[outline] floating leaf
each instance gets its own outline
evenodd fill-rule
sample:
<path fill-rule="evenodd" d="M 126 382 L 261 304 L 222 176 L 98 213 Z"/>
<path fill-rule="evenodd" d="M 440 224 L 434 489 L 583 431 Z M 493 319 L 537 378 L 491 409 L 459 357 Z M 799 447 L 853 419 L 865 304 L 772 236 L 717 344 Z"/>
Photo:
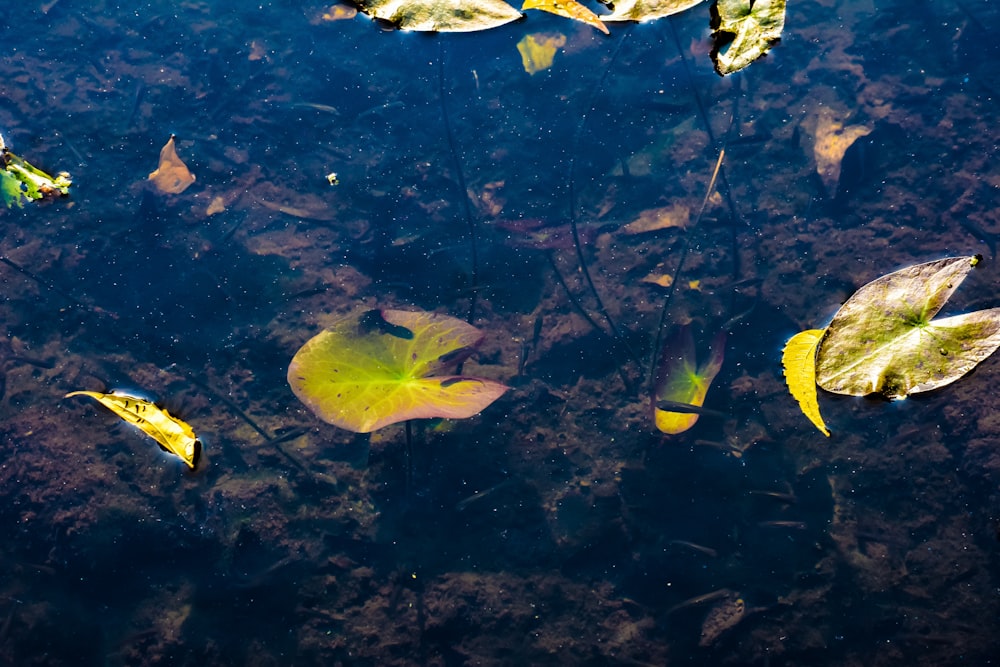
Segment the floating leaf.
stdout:
<path fill-rule="evenodd" d="M 465 360 L 483 337 L 477 329 L 458 319 L 439 314 L 393 310 L 374 310 L 341 321 L 308 341 L 295 355 L 288 370 L 288 381 L 297 397 L 324 421 L 354 432 L 369 432 L 397 422 L 418 418 L 466 418 L 480 412 L 503 394 L 508 387 L 495 381 L 471 377 L 439 374 Z"/>
<path fill-rule="evenodd" d="M 784 27 L 785 13 L 785 0 L 716 0 L 711 7 L 711 23 L 714 44 L 711 55 L 717 73 L 724 76 L 741 70 L 763 55 L 779 42 Z"/>
<path fill-rule="evenodd" d="M 188 424 L 172 416 L 164 409 L 147 400 L 116 391 L 111 393 L 104 393 L 85 391 L 68 392 L 65 397 L 86 396 L 93 398 L 127 422 L 135 426 L 156 441 L 163 450 L 180 458 L 193 470 L 197 466 L 202 450 L 201 444 Z"/>
<path fill-rule="evenodd" d="M 709 359 L 702 365 L 696 367 L 694 343 L 690 328 L 686 324 L 664 347 L 659 370 L 654 387 L 653 407 L 655 424 L 660 431 L 669 434 L 679 434 L 691 428 L 697 421 L 699 416 L 697 408 L 702 408 L 709 386 L 722 367 L 726 335 L 721 331 L 712 342 Z M 661 405 L 670 403 L 691 406 L 692 410 L 683 412 L 661 409 Z"/>
<path fill-rule="evenodd" d="M 595 13 L 585 6 L 574 0 L 525 0 L 521 10 L 536 9 L 584 22 L 596 28 L 604 33 L 609 35 L 609 30 Z"/>
<path fill-rule="evenodd" d="M 399 29 L 417 31 L 466 32 L 490 29 L 522 18 L 522 13 L 501 0 L 354 0 L 354 4 L 358 5 L 361 11 L 373 17 L 390 23 Z"/>
<path fill-rule="evenodd" d="M 835 197 L 840 178 L 842 161 L 847 150 L 858 138 L 866 136 L 872 132 L 872 128 L 862 125 L 844 126 L 842 121 L 836 118 L 832 109 L 822 106 L 817 118 L 813 149 L 817 171 L 829 195 Z"/>
<path fill-rule="evenodd" d="M 826 330 L 814 329 L 800 332 L 791 338 L 784 347 L 782 359 L 786 381 L 790 392 L 799 404 L 801 410 L 819 430 L 829 437 L 830 433 L 820 414 L 817 395 L 816 374 L 816 349 Z"/>
<path fill-rule="evenodd" d="M 1000 308 L 932 320 L 979 260 L 979 256 L 948 258 L 911 266 L 882 277 L 862 287 L 839 309 L 828 327 L 817 354 L 817 378 L 819 386 L 831 392 L 852 395 L 880 394 L 891 399 L 938 388 L 957 380 L 994 352 L 1000 344 Z"/>
<path fill-rule="evenodd" d="M 168 141 L 160 152 L 158 168 L 154 172 L 150 173 L 148 178 L 159 191 L 168 194 L 180 194 L 195 182 L 195 177 L 188 169 L 184 162 L 178 157 L 175 147 L 175 135 L 171 135 Z"/>
<path fill-rule="evenodd" d="M 567 39 L 562 34 L 551 35 L 543 33 L 527 34 L 518 42 L 517 47 L 521 55 L 524 68 L 526 72 L 532 75 L 540 71 L 546 70 L 552 66 L 557 49 L 565 45 Z"/>
<path fill-rule="evenodd" d="M 685 229 L 690 223 L 690 208 L 680 204 L 673 204 L 669 206 L 649 209 L 642 211 L 637 219 L 625 225 L 622 229 L 624 233 L 632 235 L 674 227 Z"/>
<path fill-rule="evenodd" d="M 616 0 L 613 4 L 612 14 L 598 16 L 603 22 L 629 21 L 648 21 L 666 17 L 685 11 L 701 3 L 704 0 Z"/>
<path fill-rule="evenodd" d="M 69 174 L 61 171 L 54 177 L 35 167 L 22 158 L 9 151 L 0 136 L 0 196 L 9 209 L 13 204 L 23 208 L 23 198 L 33 201 L 48 197 L 68 195 L 68 189 L 72 184 Z"/>

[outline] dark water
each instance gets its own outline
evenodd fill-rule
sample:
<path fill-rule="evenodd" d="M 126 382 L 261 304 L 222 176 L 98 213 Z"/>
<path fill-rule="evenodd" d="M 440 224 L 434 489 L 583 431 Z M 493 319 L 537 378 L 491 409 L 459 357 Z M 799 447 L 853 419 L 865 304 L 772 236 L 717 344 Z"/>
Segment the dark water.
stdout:
<path fill-rule="evenodd" d="M 0 131 L 10 149 L 48 171 L 68 170 L 75 181 L 69 198 L 2 211 L 0 463 L 0 663 L 14 665 L 487 665 L 514 664 L 980 665 L 996 663 L 1000 604 L 1000 425 L 992 401 L 1000 382 L 994 359 L 946 389 L 894 404 L 824 394 L 819 398 L 832 438 L 813 429 L 783 385 L 780 348 L 797 330 L 820 327 L 860 285 L 902 266 L 950 255 L 981 253 L 988 259 L 954 297 L 955 309 L 996 307 L 998 211 L 997 10 L 991 3 L 791 3 L 781 44 L 767 58 L 724 80 L 711 70 L 707 4 L 666 21 L 612 27 L 611 35 L 533 11 L 524 22 L 469 36 L 384 32 L 366 18 L 325 22 L 323 4 L 199 2 L 122 5 L 62 0 L 2 8 L 4 55 L 0 62 Z M 325 424 L 295 399 L 284 376 L 296 349 L 339 317 L 374 308 L 422 309 L 471 320 L 486 337 L 463 371 L 506 382 L 512 389 L 475 418 L 391 426 L 365 437 Z M 653 428 L 647 377 L 664 307 L 665 335 L 691 322 L 701 360 L 716 331 L 729 329 L 724 364 L 705 401 L 712 414 L 681 435 L 665 436 Z M 205 443 L 205 460 L 195 474 L 95 403 L 61 397 L 70 390 L 141 390 L 190 423 Z M 845 151 L 839 180 L 822 180 L 813 154 L 819 122 L 871 129 Z M 197 181 L 180 195 L 159 194 L 146 180 L 170 134 Z M 535 31 L 567 37 L 550 70 L 527 75 L 515 45 Z M 646 210 L 686 206 L 692 224 L 639 235 L 622 229 Z M 698 213 L 723 146 L 718 194 Z M 571 221 L 577 225 L 591 290 L 572 242 Z M 673 292 L 642 279 L 666 274 L 676 278 Z"/>

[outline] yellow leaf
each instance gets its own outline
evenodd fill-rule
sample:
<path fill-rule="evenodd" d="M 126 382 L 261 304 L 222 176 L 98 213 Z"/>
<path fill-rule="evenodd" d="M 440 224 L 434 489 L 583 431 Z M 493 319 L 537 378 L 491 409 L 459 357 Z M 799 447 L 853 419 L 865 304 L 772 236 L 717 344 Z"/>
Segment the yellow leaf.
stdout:
<path fill-rule="evenodd" d="M 188 424 L 172 416 L 164 409 L 147 400 L 128 395 L 120 392 L 104 393 L 85 391 L 76 391 L 66 394 L 66 398 L 81 395 L 93 398 L 127 422 L 134 425 L 157 442 L 165 451 L 180 457 L 192 470 L 197 466 L 201 453 L 202 445 Z"/>
<path fill-rule="evenodd" d="M 609 35 L 609 30 L 595 13 L 575 0 L 525 0 L 521 10 L 537 9 L 586 23 L 596 28 L 604 33 Z"/>
<path fill-rule="evenodd" d="M 527 34 L 516 46 L 521 55 L 524 68 L 526 72 L 532 75 L 537 72 L 545 70 L 551 67 L 557 49 L 565 45 L 566 41 L 565 36 L 560 34 L 552 35 L 541 33 Z"/>
<path fill-rule="evenodd" d="M 148 178 L 159 191 L 168 194 L 178 194 L 182 192 L 195 182 L 195 176 L 190 172 L 185 164 L 177 155 L 175 147 L 175 136 L 171 135 L 165 146 L 161 149 L 158 167 L 154 172 L 150 173 Z"/>
<path fill-rule="evenodd" d="M 789 339 L 784 348 L 782 359 L 786 381 L 790 392 L 799 404 L 801 410 L 819 430 L 829 438 L 830 434 L 820 414 L 817 395 L 816 372 L 816 349 L 826 330 L 813 329 L 801 332 Z"/>

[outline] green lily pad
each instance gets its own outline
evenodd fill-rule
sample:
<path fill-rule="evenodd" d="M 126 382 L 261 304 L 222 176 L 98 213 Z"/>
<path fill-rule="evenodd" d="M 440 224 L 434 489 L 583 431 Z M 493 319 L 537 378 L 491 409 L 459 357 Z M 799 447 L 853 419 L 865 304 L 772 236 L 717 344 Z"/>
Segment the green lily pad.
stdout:
<path fill-rule="evenodd" d="M 724 76 L 743 69 L 762 56 L 780 41 L 785 19 L 785 0 L 716 0 L 710 8 L 714 44 L 711 55 L 717 73 Z"/>
<path fill-rule="evenodd" d="M 877 394 L 893 399 L 942 387 L 960 378 L 1000 347 L 1000 307 L 934 320 L 935 316 L 980 259 L 976 256 L 951 258 L 910 266 L 882 277 L 862 287 L 836 313 L 818 347 L 816 361 L 816 376 L 819 386 L 830 392 L 858 396 Z"/>
<path fill-rule="evenodd" d="M 509 387 L 491 380 L 445 373 L 466 359 L 483 338 L 481 331 L 460 320 L 440 314 L 394 310 L 374 310 L 343 320 L 309 340 L 294 356 L 288 370 L 288 382 L 298 399 L 324 421 L 354 432 L 367 433 L 396 422 L 420 418 L 467 418 L 480 412 L 503 394 Z"/>
<path fill-rule="evenodd" d="M 519 19 L 523 16 L 521 12 L 501 0 L 352 0 L 362 12 L 376 18 L 390 23 L 399 29 L 415 31 L 448 32 L 468 32 L 490 29 Z"/>

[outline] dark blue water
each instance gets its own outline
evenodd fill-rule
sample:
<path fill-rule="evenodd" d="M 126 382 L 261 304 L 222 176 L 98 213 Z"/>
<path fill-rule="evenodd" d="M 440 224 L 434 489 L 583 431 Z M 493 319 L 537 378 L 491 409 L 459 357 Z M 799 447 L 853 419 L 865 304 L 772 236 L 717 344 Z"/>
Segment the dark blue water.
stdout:
<path fill-rule="evenodd" d="M 985 1 L 929 3 L 793 2 L 780 45 L 744 72 L 722 79 L 711 70 L 707 4 L 665 21 L 612 27 L 611 35 L 534 11 L 522 22 L 474 35 L 425 35 L 384 31 L 369 20 L 323 21 L 324 5 L 219 2 L 127 5 L 62 0 L 1 8 L 0 132 L 11 150 L 46 170 L 72 172 L 71 196 L 0 211 L 0 371 L 0 568 L 0 663 L 14 665 L 664 665 L 980 665 L 996 663 L 1000 559 L 1000 423 L 992 406 L 1000 378 L 992 358 L 949 388 L 898 403 L 820 395 L 831 439 L 813 429 L 785 388 L 779 359 L 785 340 L 802 329 L 821 327 L 856 288 L 899 267 L 951 255 L 982 253 L 987 260 L 953 298 L 954 311 L 997 306 L 997 50 L 998 9 Z M 296 399 L 285 380 L 289 361 L 303 343 L 341 318 L 377 308 L 433 311 L 473 322 L 485 339 L 463 372 L 505 382 L 512 388 L 475 418 L 394 425 L 365 436 L 327 425 Z M 690 323 L 700 360 L 717 331 L 729 330 L 724 363 L 693 429 L 668 437 L 653 427 L 648 380 L 662 320 L 663 339 Z M 206 446 L 196 473 L 95 403 L 62 396 L 80 389 L 141 391 L 192 425 Z M 820 178 L 814 148 L 822 119 L 872 130 L 845 150 L 838 179 Z M 197 180 L 181 194 L 158 193 L 147 180 L 169 135 Z M 528 33 L 565 34 L 551 69 L 525 73 L 516 45 Z M 650 210 L 686 208 L 689 225 L 632 235 L 622 228 Z M 715 193 L 699 211 L 723 148 Z M 672 289 L 643 280 L 672 276 Z"/>

